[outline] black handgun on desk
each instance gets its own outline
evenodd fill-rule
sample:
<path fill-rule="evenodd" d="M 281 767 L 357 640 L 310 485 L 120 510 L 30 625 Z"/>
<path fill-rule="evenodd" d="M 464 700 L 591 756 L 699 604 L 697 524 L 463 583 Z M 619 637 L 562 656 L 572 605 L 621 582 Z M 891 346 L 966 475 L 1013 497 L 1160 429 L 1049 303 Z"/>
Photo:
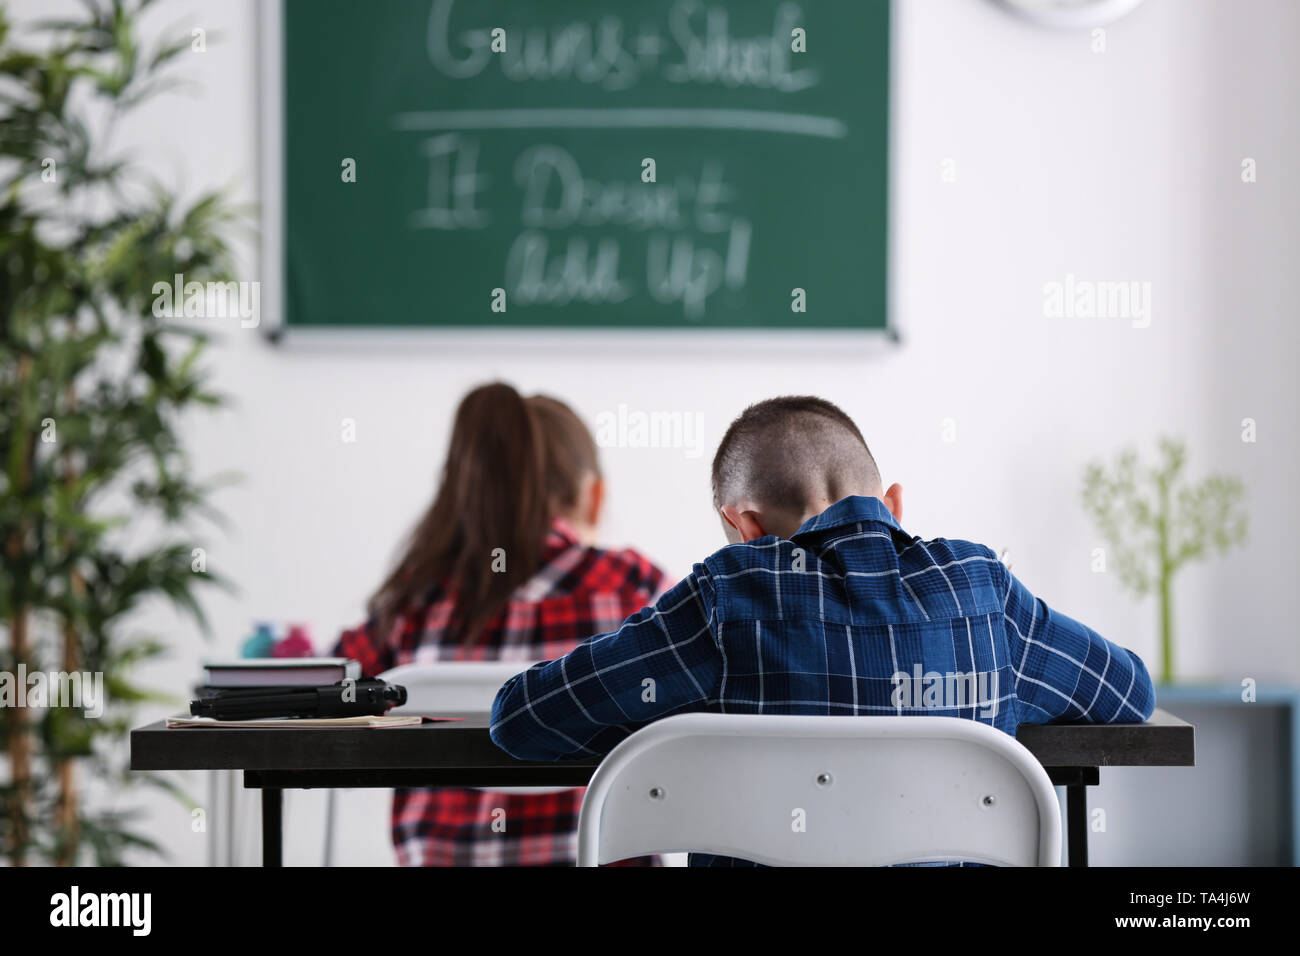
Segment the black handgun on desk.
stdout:
<path fill-rule="evenodd" d="M 266 687 L 222 689 L 190 702 L 191 716 L 213 718 L 219 720 L 240 720 L 281 717 L 288 718 L 329 718 L 383 715 L 390 707 L 403 705 L 407 699 L 406 687 L 371 678 L 356 680 L 345 680 L 333 685 L 314 687 Z"/>

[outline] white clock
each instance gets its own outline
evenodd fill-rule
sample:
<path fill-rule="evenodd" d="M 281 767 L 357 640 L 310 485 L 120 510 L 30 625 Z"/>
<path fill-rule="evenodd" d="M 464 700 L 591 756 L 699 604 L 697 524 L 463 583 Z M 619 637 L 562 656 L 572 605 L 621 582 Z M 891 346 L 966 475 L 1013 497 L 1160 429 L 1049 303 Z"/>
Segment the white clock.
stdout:
<path fill-rule="evenodd" d="M 1063 29 L 1077 29 L 1097 27 L 1113 21 L 1126 14 L 1139 4 L 1142 0 L 995 0 L 999 5 L 1040 26 Z"/>

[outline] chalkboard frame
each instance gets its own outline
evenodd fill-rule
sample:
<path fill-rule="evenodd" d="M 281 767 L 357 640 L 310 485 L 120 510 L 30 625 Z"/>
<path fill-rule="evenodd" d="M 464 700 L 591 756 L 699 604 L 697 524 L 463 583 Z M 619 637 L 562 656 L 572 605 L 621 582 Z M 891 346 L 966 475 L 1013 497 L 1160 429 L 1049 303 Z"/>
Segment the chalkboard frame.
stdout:
<path fill-rule="evenodd" d="M 897 142 L 898 119 L 897 58 L 899 22 L 895 0 L 889 0 L 889 65 L 886 146 L 886 211 L 883 327 L 854 329 L 807 327 L 747 327 L 731 329 L 706 326 L 665 328 L 540 326 L 535 328 L 446 326 L 406 327 L 364 325 L 328 327 L 287 323 L 286 297 L 284 105 L 285 92 L 284 0 L 269 0 L 258 5 L 257 57 L 259 98 L 260 252 L 262 313 L 258 325 L 267 343 L 309 347 L 404 351 L 436 345 L 440 352 L 471 353 L 484 350 L 571 353 L 576 349 L 590 351 L 637 349 L 652 352 L 680 352 L 683 342 L 702 351 L 714 346 L 741 353 L 778 348 L 791 355 L 858 354 L 891 350 L 904 342 L 905 332 L 897 311 Z"/>

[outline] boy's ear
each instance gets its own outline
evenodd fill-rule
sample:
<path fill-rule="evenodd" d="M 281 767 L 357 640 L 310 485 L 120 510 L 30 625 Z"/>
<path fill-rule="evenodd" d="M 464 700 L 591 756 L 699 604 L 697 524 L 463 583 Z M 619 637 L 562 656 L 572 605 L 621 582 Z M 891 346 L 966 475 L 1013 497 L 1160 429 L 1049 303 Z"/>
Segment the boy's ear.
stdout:
<path fill-rule="evenodd" d="M 901 523 L 903 510 L 902 503 L 902 489 L 900 484 L 894 483 L 882 494 L 882 499 L 886 506 L 893 515 L 896 521 Z"/>
<path fill-rule="evenodd" d="M 736 534 L 741 542 L 746 542 L 763 537 L 768 533 L 762 528 L 761 517 L 755 510 L 742 510 L 734 506 L 726 505 L 720 508 L 720 512 L 724 520 Z"/>

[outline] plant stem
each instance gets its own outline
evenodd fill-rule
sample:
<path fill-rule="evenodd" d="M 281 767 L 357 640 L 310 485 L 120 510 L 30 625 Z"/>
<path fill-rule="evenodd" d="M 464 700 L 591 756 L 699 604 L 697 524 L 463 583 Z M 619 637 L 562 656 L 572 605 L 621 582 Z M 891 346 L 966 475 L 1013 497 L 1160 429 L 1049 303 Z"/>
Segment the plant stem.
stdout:
<path fill-rule="evenodd" d="M 1161 682 L 1172 683 L 1174 675 L 1172 625 L 1172 603 L 1171 599 L 1173 568 L 1169 545 L 1170 499 L 1169 481 L 1162 478 L 1158 483 L 1159 495 L 1159 510 L 1157 519 L 1159 583 L 1159 618 L 1161 649 Z"/>
<path fill-rule="evenodd" d="M 78 794 L 76 788 L 75 763 L 73 758 L 64 754 L 57 760 L 57 776 L 58 792 L 56 818 L 56 865 L 69 866 L 75 864 L 79 839 Z M 71 674 L 79 670 L 81 657 L 78 631 L 72 619 L 64 621 L 63 631 L 62 664 L 65 673 Z M 85 595 L 85 580 L 74 566 L 69 575 L 69 593 L 75 603 Z M 65 485 L 70 489 L 75 485 L 77 470 L 71 458 L 65 458 L 63 476 Z M 65 391 L 65 400 L 70 411 L 77 406 L 75 387 L 71 385 Z M 75 552 L 76 546 L 74 540 L 68 542 L 69 549 Z"/>
<path fill-rule="evenodd" d="M 11 774 L 10 816 L 12 839 L 10 858 L 13 866 L 20 867 L 26 863 L 28 807 L 31 773 L 31 739 L 29 735 L 26 708 L 21 700 L 10 710 L 8 731 Z M 30 657 L 27 626 L 28 618 L 25 607 L 17 607 L 10 622 L 15 670 Z M 20 696 L 26 688 L 18 688 Z"/>
<path fill-rule="evenodd" d="M 10 815 L 12 840 L 10 855 L 12 866 L 25 866 L 28 837 L 32 745 L 24 688 L 18 688 L 20 697 L 9 716 L 8 736 L 11 779 Z M 29 616 L 25 604 L 26 590 L 21 580 L 14 580 L 15 601 L 10 624 L 15 672 L 29 661 L 32 653 L 28 630 Z M 30 424 L 30 417 L 20 412 L 16 417 L 20 432 L 14 438 L 23 444 L 16 494 L 24 493 L 29 483 L 35 444 L 30 430 L 22 427 Z M 24 548 L 23 527 L 21 523 L 10 535 L 5 545 L 12 567 L 21 567 Z M 25 354 L 19 359 L 16 376 L 20 395 L 31 374 L 32 359 Z"/>
<path fill-rule="evenodd" d="M 1172 607 L 1171 595 L 1172 571 L 1166 567 L 1162 567 L 1160 583 L 1159 605 L 1161 640 L 1161 679 L 1164 684 L 1172 683 L 1173 678 Z"/>
<path fill-rule="evenodd" d="M 69 866 L 75 863 L 79 838 L 78 795 L 76 789 L 75 764 L 72 757 L 64 755 L 57 761 L 57 774 L 58 792 L 56 818 L 57 840 L 56 865 Z M 79 643 L 76 631 L 70 624 L 65 626 L 63 634 L 63 668 L 66 674 L 72 674 L 79 669 Z M 80 591 L 81 580 L 75 573 L 71 582 L 74 592 Z"/>

